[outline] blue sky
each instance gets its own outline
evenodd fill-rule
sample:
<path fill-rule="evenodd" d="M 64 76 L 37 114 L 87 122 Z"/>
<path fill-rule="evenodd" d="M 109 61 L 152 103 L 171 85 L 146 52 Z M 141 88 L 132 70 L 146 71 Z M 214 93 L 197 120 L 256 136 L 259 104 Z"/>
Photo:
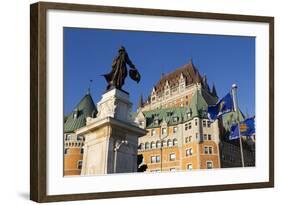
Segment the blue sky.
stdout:
<path fill-rule="evenodd" d="M 96 104 L 99 101 L 106 88 L 106 82 L 101 75 L 110 71 L 112 62 L 114 58 L 118 53 L 118 49 L 121 45 L 125 46 L 130 58 L 141 74 L 142 78 L 139 84 L 127 77 L 123 89 L 130 93 L 130 98 L 134 105 L 133 109 L 135 111 L 139 96 L 142 93 L 145 99 L 150 92 L 152 88 L 160 78 L 161 73 L 168 73 L 185 64 L 192 58 L 194 64 L 202 75 L 206 74 L 210 87 L 214 82 L 220 98 L 229 92 L 233 83 L 238 84 L 238 96 L 239 106 L 242 111 L 251 115 L 255 114 L 255 37 L 230 36 L 187 34 L 133 31 L 102 30 L 96 29 L 64 28 L 64 114 L 68 114 L 85 94 L 89 85 L 89 81 L 93 80 L 91 87 L 91 94 Z"/>

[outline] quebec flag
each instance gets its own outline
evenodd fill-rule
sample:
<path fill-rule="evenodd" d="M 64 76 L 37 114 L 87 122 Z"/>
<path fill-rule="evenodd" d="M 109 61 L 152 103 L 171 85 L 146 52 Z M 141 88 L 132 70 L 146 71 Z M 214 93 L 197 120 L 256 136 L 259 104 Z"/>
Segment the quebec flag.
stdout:
<path fill-rule="evenodd" d="M 255 134 L 255 117 L 250 117 L 252 118 L 247 118 L 247 119 L 241 122 L 240 123 L 240 136 L 245 136 L 249 137 Z M 239 131 L 238 124 L 236 124 L 231 127 L 229 139 L 230 140 L 238 139 L 239 137 Z"/>
<path fill-rule="evenodd" d="M 208 115 L 209 119 L 213 121 L 215 120 L 222 115 L 229 112 L 233 111 L 234 108 L 233 103 L 232 97 L 230 93 L 227 94 L 227 95 L 220 100 L 217 104 L 212 106 L 208 106 Z"/>

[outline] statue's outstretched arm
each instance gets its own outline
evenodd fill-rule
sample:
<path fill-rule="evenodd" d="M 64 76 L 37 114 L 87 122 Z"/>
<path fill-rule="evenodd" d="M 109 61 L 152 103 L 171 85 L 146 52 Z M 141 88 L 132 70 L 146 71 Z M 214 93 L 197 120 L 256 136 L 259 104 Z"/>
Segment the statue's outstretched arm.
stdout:
<path fill-rule="evenodd" d="M 125 61 L 131 68 L 136 69 L 136 67 L 135 66 L 129 58 L 128 54 L 126 54 L 125 59 Z"/>

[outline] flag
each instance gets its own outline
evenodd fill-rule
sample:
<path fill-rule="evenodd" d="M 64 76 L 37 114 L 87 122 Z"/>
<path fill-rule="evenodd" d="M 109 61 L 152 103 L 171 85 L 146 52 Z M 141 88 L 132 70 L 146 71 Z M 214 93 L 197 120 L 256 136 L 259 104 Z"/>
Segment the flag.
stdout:
<path fill-rule="evenodd" d="M 241 122 L 240 123 L 240 136 L 245 136 L 249 137 L 255 134 L 255 117 L 250 117 L 252 118 L 247 118 L 247 119 Z M 239 131 L 238 124 L 236 124 L 231 127 L 229 139 L 230 140 L 238 139 L 239 137 Z"/>
<path fill-rule="evenodd" d="M 229 112 L 233 111 L 234 108 L 233 103 L 232 97 L 230 93 L 229 93 L 219 101 L 216 105 L 208 106 L 208 115 L 209 119 L 213 121 L 215 120 L 222 115 Z"/>

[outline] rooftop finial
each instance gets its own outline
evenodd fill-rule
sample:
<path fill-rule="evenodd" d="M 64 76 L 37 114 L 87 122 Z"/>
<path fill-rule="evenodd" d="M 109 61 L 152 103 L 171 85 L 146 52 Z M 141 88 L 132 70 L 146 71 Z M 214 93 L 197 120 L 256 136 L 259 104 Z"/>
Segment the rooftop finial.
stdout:
<path fill-rule="evenodd" d="M 90 95 L 91 91 L 91 85 L 93 81 L 94 80 L 89 80 L 89 85 L 87 91 L 87 93 L 85 94 Z"/>

